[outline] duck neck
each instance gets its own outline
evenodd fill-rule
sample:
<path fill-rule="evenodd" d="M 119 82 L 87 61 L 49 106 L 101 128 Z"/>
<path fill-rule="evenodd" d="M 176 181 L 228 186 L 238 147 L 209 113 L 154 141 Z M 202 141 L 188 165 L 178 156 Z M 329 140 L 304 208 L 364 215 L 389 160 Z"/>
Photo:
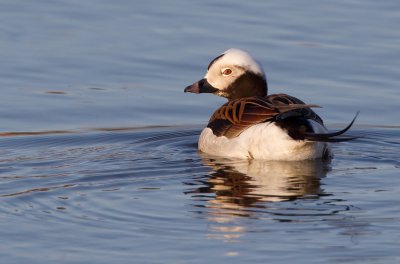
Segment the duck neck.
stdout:
<path fill-rule="evenodd" d="M 251 97 L 256 96 L 264 97 L 268 94 L 268 89 L 267 82 L 264 76 L 262 76 L 252 73 L 247 72 L 242 75 L 230 85 L 226 91 L 226 96 L 230 100 L 234 100 L 247 97 Z"/>

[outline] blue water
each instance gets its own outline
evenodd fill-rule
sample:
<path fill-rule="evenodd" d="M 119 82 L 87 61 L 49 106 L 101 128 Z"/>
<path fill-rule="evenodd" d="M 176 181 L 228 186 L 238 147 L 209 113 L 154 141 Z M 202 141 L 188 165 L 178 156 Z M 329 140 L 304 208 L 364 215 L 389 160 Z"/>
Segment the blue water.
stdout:
<path fill-rule="evenodd" d="M 297 1 L 252 2 L 232 1 L 175 1 L 167 3 L 162 1 L 50 1 L 0 1 L 0 176 L 0 263 L 277 263 L 400 263 L 400 214 L 398 209 L 400 160 L 399 80 L 400 72 L 400 4 L 396 1 L 337 1 L 333 2 Z M 209 60 L 230 47 L 245 48 L 262 63 L 266 71 L 271 93 L 284 92 L 324 107 L 317 111 L 331 130 L 345 127 L 357 110 L 362 111 L 349 135 L 361 135 L 361 139 L 333 145 L 335 156 L 332 161 L 284 162 L 238 161 L 212 157 L 197 152 L 196 144 L 199 133 L 211 114 L 224 100 L 211 95 L 183 94 L 183 87 L 203 77 Z"/>

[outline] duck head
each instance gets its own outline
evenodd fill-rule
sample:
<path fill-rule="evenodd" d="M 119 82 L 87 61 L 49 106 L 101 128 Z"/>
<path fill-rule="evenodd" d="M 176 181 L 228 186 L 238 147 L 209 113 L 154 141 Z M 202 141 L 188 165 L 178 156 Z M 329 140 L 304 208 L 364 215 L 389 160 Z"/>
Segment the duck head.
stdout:
<path fill-rule="evenodd" d="M 185 88 L 184 92 L 199 93 L 212 93 L 226 98 L 229 100 L 233 100 L 246 97 L 257 96 L 263 96 L 267 95 L 267 83 L 265 74 L 261 65 L 245 51 L 238 49 L 230 49 L 215 58 L 209 63 L 207 72 L 204 78 Z"/>

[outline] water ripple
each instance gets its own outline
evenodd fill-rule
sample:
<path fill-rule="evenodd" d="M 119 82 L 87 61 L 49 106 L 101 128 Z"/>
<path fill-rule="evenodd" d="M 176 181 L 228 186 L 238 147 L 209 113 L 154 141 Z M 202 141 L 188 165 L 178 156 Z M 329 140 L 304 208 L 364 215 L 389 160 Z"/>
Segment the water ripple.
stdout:
<path fill-rule="evenodd" d="M 229 242 L 237 242 L 254 233 L 289 232 L 293 234 L 310 231 L 311 224 L 314 232 L 330 232 L 339 230 L 343 236 L 368 236 L 377 231 L 368 224 L 373 221 L 393 221 L 384 217 L 368 216 L 365 209 L 370 204 L 357 204 L 350 198 L 367 192 L 371 196 L 395 193 L 392 184 L 376 185 L 377 179 L 372 177 L 346 181 L 338 176 L 345 175 L 350 179 L 366 173 L 392 175 L 398 168 L 398 129 L 364 129 L 368 136 L 354 141 L 334 145 L 335 158 L 331 161 L 276 162 L 232 160 L 198 153 L 196 144 L 199 133 L 199 128 L 166 127 L 149 129 L 108 129 L 69 133 L 48 133 L 28 135 L 17 135 L 0 138 L 1 149 L 0 170 L 0 220 L 8 222 L 16 221 L 29 223 L 42 221 L 48 225 L 39 227 L 45 232 L 55 232 L 53 224 L 60 223 L 87 228 L 87 232 L 95 234 L 100 227 L 106 228 L 102 236 L 109 237 L 130 233 L 143 239 L 160 235 L 174 239 L 177 235 L 198 234 L 203 233 L 203 224 L 207 223 L 207 238 Z M 297 224 L 286 231 L 280 230 L 276 223 Z M 371 146 L 379 148 L 379 152 L 370 153 Z M 247 223 L 256 220 L 261 223 L 254 226 Z"/>

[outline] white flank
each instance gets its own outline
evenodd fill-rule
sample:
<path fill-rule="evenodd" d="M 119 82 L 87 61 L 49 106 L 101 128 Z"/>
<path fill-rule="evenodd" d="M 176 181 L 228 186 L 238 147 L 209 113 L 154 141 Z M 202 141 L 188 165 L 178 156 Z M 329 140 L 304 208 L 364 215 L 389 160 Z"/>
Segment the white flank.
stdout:
<path fill-rule="evenodd" d="M 200 151 L 213 155 L 225 157 L 247 159 L 274 160 L 293 161 L 313 159 L 322 157 L 327 148 L 329 151 L 329 144 L 324 142 L 312 142 L 308 141 L 294 140 L 283 130 L 274 124 L 269 122 L 255 125 L 247 129 L 239 136 L 235 138 L 229 139 L 223 136 L 219 137 L 215 136 L 210 128 L 205 128 L 200 135 L 198 147 Z M 314 121 L 312 124 L 316 133 L 326 132 L 325 128 Z"/>

